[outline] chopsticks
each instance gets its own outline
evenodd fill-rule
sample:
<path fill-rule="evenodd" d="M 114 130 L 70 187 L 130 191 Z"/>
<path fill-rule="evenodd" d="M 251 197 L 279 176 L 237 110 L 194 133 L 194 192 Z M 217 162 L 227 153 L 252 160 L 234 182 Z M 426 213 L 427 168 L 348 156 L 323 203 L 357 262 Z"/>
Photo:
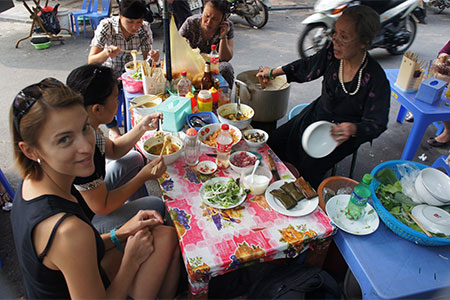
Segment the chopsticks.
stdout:
<path fill-rule="evenodd" d="M 156 95 L 155 95 L 146 100 L 139 103 L 136 103 L 132 101 L 129 102 L 132 104 L 129 108 L 129 110 L 130 110 L 137 107 L 141 106 L 146 103 L 156 99 L 160 97 L 160 95 L 158 94 Z"/>
<path fill-rule="evenodd" d="M 405 210 L 410 218 L 421 228 L 428 237 L 432 237 L 432 236 L 429 231 L 426 230 L 416 219 L 409 211 Z"/>

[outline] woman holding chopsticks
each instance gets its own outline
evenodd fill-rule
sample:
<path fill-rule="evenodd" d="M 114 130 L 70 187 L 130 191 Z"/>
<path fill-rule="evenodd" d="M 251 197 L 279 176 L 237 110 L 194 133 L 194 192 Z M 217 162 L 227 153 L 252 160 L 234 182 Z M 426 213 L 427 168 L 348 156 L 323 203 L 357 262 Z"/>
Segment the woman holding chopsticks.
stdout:
<path fill-rule="evenodd" d="M 76 91 L 81 93 L 84 99 L 84 105 L 88 113 L 91 125 L 94 129 L 96 134 L 96 149 L 94 159 L 96 168 L 92 175 L 85 177 L 77 177 L 74 182 L 76 188 L 78 189 L 92 211 L 96 214 L 92 220 L 93 224 L 100 233 L 106 233 L 122 225 L 140 210 L 150 209 L 155 210 L 164 217 L 165 207 L 161 198 L 147 195 L 144 183 L 148 180 L 159 178 L 165 172 L 166 167 L 161 157 L 146 165 L 140 153 L 131 149 L 146 131 L 156 129 L 158 121 L 162 117 L 162 113 L 155 113 L 144 117 L 141 122 L 130 131 L 117 139 L 111 140 L 102 134 L 99 125 L 108 123 L 112 120 L 117 109 L 117 82 L 111 69 L 97 64 L 91 64 L 82 66 L 72 71 L 67 78 L 67 85 Z"/>

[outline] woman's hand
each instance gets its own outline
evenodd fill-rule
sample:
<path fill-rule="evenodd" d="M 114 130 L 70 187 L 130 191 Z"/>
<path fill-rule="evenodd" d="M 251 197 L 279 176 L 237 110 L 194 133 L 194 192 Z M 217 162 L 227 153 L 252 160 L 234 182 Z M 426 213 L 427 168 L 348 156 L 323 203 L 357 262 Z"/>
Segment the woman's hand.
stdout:
<path fill-rule="evenodd" d="M 127 256 L 135 262 L 139 266 L 145 261 L 147 260 L 149 256 L 153 253 L 154 249 L 153 240 L 153 236 L 150 230 L 144 229 L 137 232 L 137 233 L 128 237 L 124 252 L 124 256 Z"/>
<path fill-rule="evenodd" d="M 149 229 L 156 226 L 164 223 L 164 222 L 161 216 L 157 211 L 151 210 L 140 210 L 138 213 L 118 229 L 116 231 L 117 236 L 123 240 L 131 235 L 133 235 L 139 231 L 143 229 Z"/>
<path fill-rule="evenodd" d="M 153 130 L 157 129 L 158 125 L 158 120 L 161 119 L 161 121 L 163 117 L 162 113 L 153 113 L 149 115 L 147 115 L 137 124 L 145 131 Z"/>
<path fill-rule="evenodd" d="M 219 26 L 220 28 L 220 37 L 222 38 L 226 38 L 228 33 L 230 29 L 230 26 L 226 17 L 221 23 Z"/>
<path fill-rule="evenodd" d="M 334 125 L 331 129 L 331 134 L 333 138 L 337 141 L 339 145 L 343 143 L 349 139 L 351 137 L 356 134 L 357 128 L 355 124 L 348 122 L 344 122 L 337 125 Z"/>
<path fill-rule="evenodd" d="M 149 55 L 153 62 L 155 62 L 159 61 L 160 55 L 160 54 L 159 50 L 156 50 L 152 49 L 151 51 L 150 49 Z"/>
<path fill-rule="evenodd" d="M 109 58 L 113 58 L 117 56 L 119 53 L 120 55 L 121 49 L 119 47 L 112 45 L 109 46 L 105 49 L 107 52 Z"/>
<path fill-rule="evenodd" d="M 156 179 L 160 177 L 164 174 L 167 169 L 162 156 L 161 156 L 147 164 L 141 171 L 141 172 L 145 172 L 146 176 L 150 179 Z"/>
<path fill-rule="evenodd" d="M 269 80 L 269 76 L 270 68 L 268 67 L 264 67 L 260 69 L 256 75 L 258 78 L 264 82 L 268 82 Z"/>

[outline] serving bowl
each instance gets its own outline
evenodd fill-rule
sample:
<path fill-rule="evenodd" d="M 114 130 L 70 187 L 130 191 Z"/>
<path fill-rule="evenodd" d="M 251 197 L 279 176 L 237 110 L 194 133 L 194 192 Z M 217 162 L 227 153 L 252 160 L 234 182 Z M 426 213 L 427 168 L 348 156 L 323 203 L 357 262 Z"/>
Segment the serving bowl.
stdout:
<path fill-rule="evenodd" d="M 264 130 L 258 129 L 248 129 L 243 132 L 243 136 L 245 141 L 250 148 L 257 148 L 261 147 L 266 144 L 267 141 L 269 136 L 268 135 Z M 258 142 L 253 140 L 257 137 L 254 136 L 257 135 L 262 136 L 262 140 Z"/>
<path fill-rule="evenodd" d="M 161 136 L 157 137 L 153 136 L 145 141 L 144 144 L 144 149 L 143 153 L 148 159 L 153 160 L 159 157 L 161 155 L 157 154 L 153 154 L 149 152 L 151 148 L 157 145 L 162 145 L 164 141 L 164 136 Z M 176 161 L 181 155 L 182 153 L 183 143 L 181 139 L 175 136 L 171 136 L 172 143 L 176 145 L 179 149 L 177 151 L 171 154 L 167 155 L 163 155 L 164 163 L 167 165 L 169 165 Z"/>
<path fill-rule="evenodd" d="M 133 61 L 131 61 L 125 64 L 125 69 L 127 73 L 131 75 L 132 74 L 138 70 L 141 66 L 144 61 L 142 60 L 136 60 L 137 68 L 134 68 L 134 64 Z"/>
<path fill-rule="evenodd" d="M 217 135 L 214 139 L 213 135 L 220 129 L 221 124 L 219 123 L 215 123 L 204 126 L 198 132 L 198 137 L 202 144 L 209 148 L 213 149 L 217 148 L 216 147 L 215 139 L 217 138 Z M 233 136 L 233 146 L 238 143 L 241 139 L 242 138 L 242 134 L 240 130 L 236 127 L 232 125 L 229 125 L 229 131 Z"/>
<path fill-rule="evenodd" d="M 330 122 L 326 121 L 318 121 L 308 126 L 303 133 L 302 138 L 302 144 L 303 148 L 308 155 L 314 158 L 321 158 L 326 156 L 332 152 L 336 148 L 338 144 L 336 140 L 331 136 L 331 129 L 334 124 Z"/>
<path fill-rule="evenodd" d="M 428 205 L 422 205 L 418 205 L 413 208 L 411 212 L 412 214 L 424 228 L 431 232 L 436 233 L 442 233 L 450 236 L 450 214 L 446 211 L 440 208 Z"/>
<path fill-rule="evenodd" d="M 259 195 L 264 193 L 272 179 L 272 174 L 270 170 L 266 167 L 259 165 L 256 170 L 252 181 L 251 177 L 251 173 L 253 168 L 247 171 L 242 174 L 242 182 L 247 189 L 250 189 L 250 192 L 255 195 Z"/>
<path fill-rule="evenodd" d="M 240 129 L 244 129 L 249 126 L 253 118 L 254 114 L 254 110 L 249 106 L 245 104 L 241 104 L 241 111 L 246 119 L 240 120 L 234 120 L 229 117 L 230 116 L 234 117 L 237 111 L 237 103 L 231 103 L 220 106 L 217 110 L 217 114 L 220 122 L 235 126 Z"/>
<path fill-rule="evenodd" d="M 431 205 L 439 206 L 444 205 L 444 203 L 435 198 L 428 190 L 424 185 L 422 180 L 422 176 L 418 175 L 415 181 L 415 188 L 422 201 L 420 202 L 425 203 Z M 418 202 L 417 199 L 413 202 Z"/>
<path fill-rule="evenodd" d="M 162 103 L 162 101 L 161 97 L 156 97 L 153 95 L 144 95 L 134 98 L 132 101 L 134 105 L 139 105 L 139 107 L 134 107 L 133 110 L 137 113 L 142 116 L 145 116 L 151 114 L 155 112 L 158 105 Z"/>
<path fill-rule="evenodd" d="M 419 176 L 421 176 L 422 182 L 426 189 L 438 200 L 442 202 L 446 203 L 450 202 L 450 178 L 444 173 L 437 169 L 433 168 L 426 168 L 421 171 Z"/>
<path fill-rule="evenodd" d="M 254 166 L 254 165 L 258 159 L 258 157 L 252 153 L 247 151 L 237 151 L 233 153 L 232 153 L 230 157 L 230 165 L 232 169 L 233 170 L 237 173 L 241 175 L 249 171 L 251 172 Z M 245 157 L 244 162 L 244 164 L 249 164 L 245 166 L 240 166 L 236 160 L 236 159 L 240 157 L 241 158 Z"/>

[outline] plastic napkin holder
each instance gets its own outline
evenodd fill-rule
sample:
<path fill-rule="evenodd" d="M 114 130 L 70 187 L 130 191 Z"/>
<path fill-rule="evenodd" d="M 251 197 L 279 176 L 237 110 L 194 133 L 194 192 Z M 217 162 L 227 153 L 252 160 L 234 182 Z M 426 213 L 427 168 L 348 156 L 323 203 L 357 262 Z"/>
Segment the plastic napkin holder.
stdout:
<path fill-rule="evenodd" d="M 445 89 L 446 83 L 445 81 L 440 80 L 433 77 L 427 77 L 420 85 L 418 91 L 415 98 L 421 101 L 429 104 L 433 104 L 434 103 L 440 99 L 443 91 Z"/>
<path fill-rule="evenodd" d="M 185 97 L 176 96 L 172 95 L 157 107 L 157 111 L 163 113 L 163 117 L 162 130 L 172 132 L 177 132 L 182 129 L 186 122 L 186 116 L 192 112 L 191 110 L 190 99 Z"/>

